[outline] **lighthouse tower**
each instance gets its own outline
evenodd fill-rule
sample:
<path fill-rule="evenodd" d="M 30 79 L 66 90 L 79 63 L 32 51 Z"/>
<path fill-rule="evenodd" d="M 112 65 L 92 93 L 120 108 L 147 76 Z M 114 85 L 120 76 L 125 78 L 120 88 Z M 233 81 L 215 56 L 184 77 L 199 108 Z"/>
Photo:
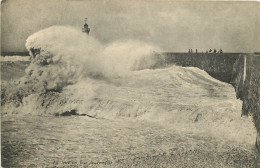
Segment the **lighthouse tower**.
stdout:
<path fill-rule="evenodd" d="M 86 34 L 89 35 L 90 29 L 88 26 L 87 22 L 87 18 L 83 19 L 85 20 L 85 23 L 83 29 L 82 27 L 82 32 L 88 33 Z"/>

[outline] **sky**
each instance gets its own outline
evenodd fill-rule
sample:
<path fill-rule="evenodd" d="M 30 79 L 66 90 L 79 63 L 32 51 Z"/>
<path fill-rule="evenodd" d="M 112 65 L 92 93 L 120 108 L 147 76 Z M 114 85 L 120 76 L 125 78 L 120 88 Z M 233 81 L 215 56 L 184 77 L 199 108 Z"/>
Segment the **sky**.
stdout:
<path fill-rule="evenodd" d="M 3 0 L 1 6 L 1 52 L 26 51 L 25 46 L 25 42 L 28 36 L 42 29 L 55 25 L 67 25 L 75 27 L 81 31 L 81 28 L 84 23 L 84 18 L 87 17 L 90 28 L 90 36 L 94 37 L 105 45 L 115 41 L 136 40 L 158 46 L 164 51 L 186 52 L 189 48 L 198 49 L 198 51 L 205 51 L 211 48 L 221 49 L 225 52 L 251 52 L 260 51 L 260 2 L 224 2 L 186 1 L 182 2 L 178 1 L 162 0 L 127 0 L 123 1 L 117 0 Z"/>

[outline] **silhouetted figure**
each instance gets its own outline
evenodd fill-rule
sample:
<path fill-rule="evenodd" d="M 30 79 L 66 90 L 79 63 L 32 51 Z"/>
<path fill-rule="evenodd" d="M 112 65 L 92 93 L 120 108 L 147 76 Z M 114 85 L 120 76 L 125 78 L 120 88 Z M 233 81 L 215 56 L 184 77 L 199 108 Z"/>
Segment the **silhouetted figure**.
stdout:
<path fill-rule="evenodd" d="M 198 50 L 196 48 L 196 53 L 198 53 Z"/>
<path fill-rule="evenodd" d="M 90 29 L 88 26 L 87 22 L 87 18 L 85 18 L 85 23 L 83 29 L 82 27 L 82 32 L 84 32 L 88 35 L 89 35 Z"/>
<path fill-rule="evenodd" d="M 216 53 L 217 52 L 215 48 L 214 49 L 214 53 Z"/>
<path fill-rule="evenodd" d="M 212 50 L 210 48 L 209 52 L 210 54 Z"/>
<path fill-rule="evenodd" d="M 192 49 L 191 48 L 191 53 L 193 53 Z"/>
<path fill-rule="evenodd" d="M 190 48 L 188 52 L 189 54 L 190 52 Z"/>
<path fill-rule="evenodd" d="M 219 52 L 222 53 L 223 53 L 223 50 L 221 48 Z"/>

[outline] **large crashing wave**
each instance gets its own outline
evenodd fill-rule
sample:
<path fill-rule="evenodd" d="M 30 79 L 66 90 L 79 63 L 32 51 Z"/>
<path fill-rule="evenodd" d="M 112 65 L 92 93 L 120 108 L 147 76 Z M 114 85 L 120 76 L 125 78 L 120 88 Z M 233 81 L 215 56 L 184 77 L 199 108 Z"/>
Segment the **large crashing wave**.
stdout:
<path fill-rule="evenodd" d="M 48 108 L 44 108 L 45 97 L 47 101 L 54 97 L 58 101 L 57 96 L 63 99 L 66 97 L 68 91 L 63 91 L 65 87 L 93 79 L 99 79 L 108 80 L 112 78 L 118 78 L 127 74 L 131 71 L 148 68 L 153 66 L 158 63 L 158 58 L 151 57 L 152 50 L 158 50 L 158 48 L 137 41 L 117 42 L 104 46 L 94 39 L 71 27 L 59 26 L 54 26 L 40 31 L 27 38 L 26 47 L 30 53 L 31 57 L 31 63 L 26 70 L 27 75 L 20 80 L 17 89 L 10 89 L 4 92 L 5 96 L 1 96 L 5 99 L 2 101 L 3 109 L 7 108 L 6 114 L 12 111 L 9 106 L 7 106 L 9 98 L 15 106 L 24 107 L 26 100 L 30 97 L 37 96 L 32 101 L 28 101 L 40 109 L 33 112 L 33 114 L 59 114 L 64 112 L 64 108 L 60 109 L 50 110 L 50 104 L 56 103 L 54 102 L 48 104 Z M 83 89 L 92 91 L 91 87 L 91 82 L 87 82 L 83 86 L 91 89 Z M 89 93 L 83 97 L 91 97 Z M 39 104 L 32 102 L 39 100 Z M 13 111 L 18 111 L 22 114 L 21 109 Z M 70 108 L 65 108 L 66 111 L 71 109 Z M 52 96 L 45 96 L 49 94 Z M 59 106 L 64 107 L 64 105 Z"/>
<path fill-rule="evenodd" d="M 26 47 L 30 51 L 31 57 L 31 64 L 26 70 L 27 75 L 20 80 L 16 88 L 4 91 L 4 101 L 2 101 L 2 113 L 10 113 L 44 115 L 50 114 L 60 115 L 66 113 L 70 113 L 85 114 L 97 118 L 115 119 L 116 118 L 134 118 L 138 120 L 144 120 L 153 121 L 159 123 L 172 125 L 178 128 L 185 128 L 201 130 L 209 129 L 215 134 L 234 136 L 240 140 L 254 142 L 255 132 L 253 124 L 249 119 L 240 117 L 241 111 L 241 102 L 235 98 L 235 92 L 231 85 L 220 82 L 211 77 L 205 72 L 196 68 L 187 68 L 175 66 L 162 69 L 148 69 L 163 61 L 151 54 L 153 50 L 159 50 L 156 47 L 139 42 L 134 41 L 122 42 L 117 42 L 104 46 L 94 39 L 71 27 L 55 26 L 41 31 L 34 34 L 27 39 Z"/>

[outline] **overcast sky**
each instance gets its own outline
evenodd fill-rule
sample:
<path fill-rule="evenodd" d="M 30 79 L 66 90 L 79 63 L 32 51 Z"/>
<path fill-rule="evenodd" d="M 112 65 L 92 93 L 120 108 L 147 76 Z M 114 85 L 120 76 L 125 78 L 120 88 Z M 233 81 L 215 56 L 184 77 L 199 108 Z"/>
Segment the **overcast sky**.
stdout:
<path fill-rule="evenodd" d="M 88 22 L 91 29 L 90 35 L 98 39 L 101 43 L 106 44 L 118 40 L 127 40 L 127 39 L 143 41 L 160 47 L 166 51 L 186 51 L 190 48 L 206 51 L 205 50 L 211 48 L 221 48 L 225 51 L 236 52 L 250 52 L 259 51 L 260 41 L 260 7 L 259 2 L 179 2 L 166 0 L 162 1 L 149 0 L 143 1 L 131 0 L 128 1 L 106 0 L 26 0 L 4 0 L 1 6 L 2 10 L 1 17 L 1 47 L 2 51 L 25 51 L 25 41 L 28 36 L 33 33 L 53 25 L 68 25 L 77 27 L 81 31 L 85 16 L 89 18 Z"/>

